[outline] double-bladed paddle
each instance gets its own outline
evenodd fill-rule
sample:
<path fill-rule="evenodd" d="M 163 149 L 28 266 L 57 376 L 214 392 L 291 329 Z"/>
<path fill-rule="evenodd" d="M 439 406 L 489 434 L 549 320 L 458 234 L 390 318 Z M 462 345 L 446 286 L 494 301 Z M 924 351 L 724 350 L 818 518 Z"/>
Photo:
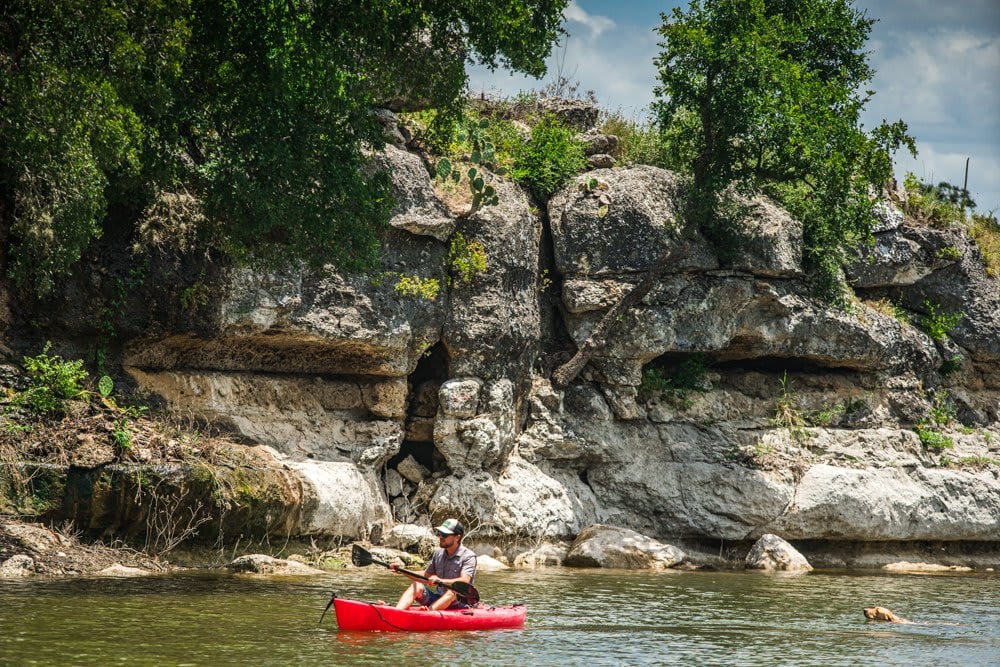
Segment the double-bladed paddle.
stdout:
<path fill-rule="evenodd" d="M 474 586 L 462 581 L 457 581 L 450 585 L 439 582 L 440 586 L 453 591 L 470 606 L 478 603 L 480 599 L 479 593 Z M 389 564 L 372 556 L 372 554 L 359 545 L 355 543 L 352 547 L 352 563 L 359 567 L 375 564 L 390 568 Z M 429 582 L 428 578 L 420 574 L 398 567 L 397 571 L 420 581 Z"/>

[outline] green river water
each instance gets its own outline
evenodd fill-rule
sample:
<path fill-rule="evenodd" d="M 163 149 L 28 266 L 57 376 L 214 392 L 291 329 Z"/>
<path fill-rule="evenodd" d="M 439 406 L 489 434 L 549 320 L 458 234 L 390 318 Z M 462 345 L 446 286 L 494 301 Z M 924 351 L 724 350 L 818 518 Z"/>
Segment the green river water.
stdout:
<path fill-rule="evenodd" d="M 304 578 L 262 578 L 206 573 L 123 579 L 0 580 L 0 665 L 419 665 L 442 664 L 515 665 L 1000 665 L 1000 573 L 923 575 L 824 572 L 801 575 L 774 575 L 728 572 L 632 572 L 601 570 L 512 571 L 480 574 L 476 583 L 487 603 L 527 603 L 528 619 L 524 630 L 407 634 L 338 632 L 332 611 L 318 624 L 330 591 L 355 599 L 395 599 L 406 580 L 375 567 Z M 901 625 L 865 621 L 861 609 L 878 603 L 919 624 Z"/>

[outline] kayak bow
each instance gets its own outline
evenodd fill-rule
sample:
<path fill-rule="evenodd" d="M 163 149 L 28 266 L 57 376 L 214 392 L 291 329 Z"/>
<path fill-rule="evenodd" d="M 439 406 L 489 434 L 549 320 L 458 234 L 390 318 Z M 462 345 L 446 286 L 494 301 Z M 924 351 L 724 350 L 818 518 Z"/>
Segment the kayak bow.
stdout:
<path fill-rule="evenodd" d="M 421 610 L 417 607 L 401 610 L 389 605 L 337 598 L 333 600 L 339 630 L 372 631 L 426 631 L 449 630 L 479 630 L 524 627 L 527 607 L 520 605 L 445 610 L 441 611 Z"/>

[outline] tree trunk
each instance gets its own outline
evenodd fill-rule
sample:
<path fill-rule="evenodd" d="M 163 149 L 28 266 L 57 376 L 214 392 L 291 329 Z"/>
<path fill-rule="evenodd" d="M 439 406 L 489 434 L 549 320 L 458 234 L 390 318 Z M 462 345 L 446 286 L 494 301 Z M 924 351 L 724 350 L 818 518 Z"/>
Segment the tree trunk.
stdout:
<path fill-rule="evenodd" d="M 680 259 L 688 255 L 690 251 L 690 244 L 685 242 L 667 251 L 661 256 L 642 280 L 606 313 L 583 344 L 578 349 L 572 358 L 553 372 L 551 378 L 553 385 L 557 388 L 564 388 L 572 382 L 587 364 L 596 351 L 606 346 L 608 337 L 621 316 L 646 296 L 670 266 Z"/>

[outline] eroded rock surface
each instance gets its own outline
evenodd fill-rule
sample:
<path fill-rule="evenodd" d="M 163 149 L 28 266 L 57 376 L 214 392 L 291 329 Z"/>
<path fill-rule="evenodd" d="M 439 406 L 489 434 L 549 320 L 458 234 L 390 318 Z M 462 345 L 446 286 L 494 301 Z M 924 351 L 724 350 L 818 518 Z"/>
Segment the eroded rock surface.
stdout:
<path fill-rule="evenodd" d="M 396 205 L 378 270 L 365 276 L 299 267 L 268 273 L 227 270 L 209 272 L 211 295 L 194 316 L 164 315 L 177 296 L 152 294 L 123 347 L 124 365 L 136 383 L 175 411 L 227 426 L 245 439 L 276 449 L 275 483 L 287 505 L 271 524 L 297 534 L 384 540 L 396 548 L 426 550 L 426 529 L 400 530 L 395 524 L 431 525 L 449 515 L 462 519 L 481 544 L 510 545 L 515 564 L 533 566 L 572 562 L 618 567 L 659 566 L 685 558 L 658 538 L 748 544 L 774 532 L 800 543 L 906 545 L 926 541 L 981 545 L 977 563 L 1000 559 L 1000 358 L 1000 284 L 985 272 L 980 250 L 961 232 L 917 227 L 886 206 L 871 250 L 862 250 L 846 274 L 860 299 L 845 309 L 814 298 L 803 267 L 802 225 L 765 197 L 750 202 L 749 237 L 735 253 L 725 253 L 683 222 L 684 181 L 678 175 L 653 167 L 607 168 L 580 175 L 543 203 L 512 182 L 497 179 L 499 203 L 458 219 L 440 202 L 421 158 L 391 146 L 376 161 L 393 167 Z M 571 385 L 559 391 L 547 381 L 552 368 L 586 340 L 605 313 L 681 242 L 689 247 L 638 305 L 622 315 L 607 343 Z M 463 275 L 448 249 L 457 236 L 485 251 L 487 271 Z M 48 321 L 71 337 L 86 289 L 75 284 Z M 72 464 L 87 471 L 109 465 L 110 449 L 96 441 L 74 448 Z M 435 299 L 402 293 L 396 286 L 406 276 L 440 286 Z M 585 132 L 594 125 L 589 105 L 553 106 Z M 946 335 L 930 338 L 926 322 L 940 313 L 962 313 Z M 611 138 L 587 133 L 593 155 L 613 150 Z M 557 544 L 577 539 L 573 553 L 553 546 L 524 551 L 525 542 Z M 701 363 L 699 377 L 682 379 L 684 363 Z M 878 553 L 848 564 L 882 565 Z"/>

